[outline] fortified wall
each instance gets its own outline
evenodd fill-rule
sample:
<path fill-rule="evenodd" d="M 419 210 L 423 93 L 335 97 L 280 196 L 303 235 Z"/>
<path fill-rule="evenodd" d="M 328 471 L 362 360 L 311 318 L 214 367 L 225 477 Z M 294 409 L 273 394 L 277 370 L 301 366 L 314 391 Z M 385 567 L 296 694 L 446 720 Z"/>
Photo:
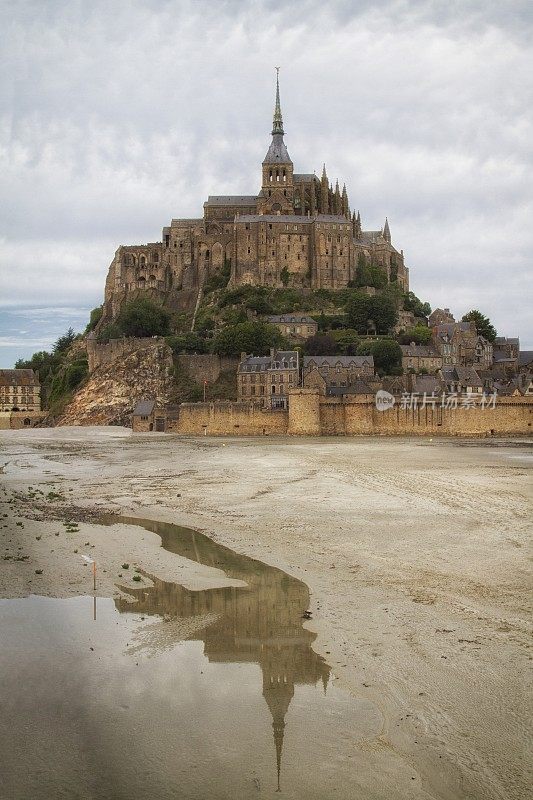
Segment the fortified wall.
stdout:
<path fill-rule="evenodd" d="M 89 373 L 91 373 L 100 366 L 106 366 L 114 362 L 118 359 L 122 360 L 132 353 L 141 350 L 152 348 L 156 342 L 160 344 L 165 344 L 164 338 L 160 337 L 143 338 L 123 337 L 116 339 L 111 339 L 105 343 L 101 343 L 97 341 L 96 335 L 92 333 L 87 336 L 86 343 L 88 361 Z"/>
<path fill-rule="evenodd" d="M 434 408 L 402 409 L 399 404 L 385 411 L 379 411 L 368 397 L 348 396 L 344 398 L 325 397 L 312 389 L 295 389 L 290 392 L 289 410 L 263 410 L 252 403 L 198 403 L 182 404 L 179 408 L 179 416 L 166 429 L 180 434 L 199 435 L 298 435 L 302 436 L 371 435 L 489 436 L 494 435 L 530 435 L 533 431 L 533 397 L 507 397 L 498 399 L 494 408 L 462 408 L 452 409 Z"/>
<path fill-rule="evenodd" d="M 142 338 L 124 337 L 109 340 L 106 344 L 98 342 L 95 335 L 88 335 L 86 341 L 88 364 L 90 373 L 102 366 L 107 366 L 118 360 L 122 361 L 129 355 L 137 351 L 153 348 L 155 344 L 166 345 L 165 339 L 161 337 Z M 222 372 L 237 369 L 239 361 L 237 357 L 222 357 L 215 354 L 185 355 L 177 356 L 177 361 L 182 365 L 194 381 L 200 384 L 205 380 L 213 384 L 219 377 Z"/>

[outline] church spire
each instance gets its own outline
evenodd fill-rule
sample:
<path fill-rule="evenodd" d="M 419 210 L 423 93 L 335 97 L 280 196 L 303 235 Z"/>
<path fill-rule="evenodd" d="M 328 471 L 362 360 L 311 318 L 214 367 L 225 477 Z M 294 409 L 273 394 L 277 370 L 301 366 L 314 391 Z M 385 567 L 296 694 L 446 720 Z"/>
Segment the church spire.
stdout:
<path fill-rule="evenodd" d="M 276 67 L 276 93 L 275 108 L 274 112 L 273 121 L 272 135 L 279 134 L 284 135 L 283 122 L 281 108 L 280 104 L 279 81 L 279 67 Z"/>
<path fill-rule="evenodd" d="M 388 221 L 388 217 L 387 219 L 386 217 L 385 224 L 383 231 L 383 237 L 386 241 L 390 243 L 391 241 L 391 236 L 390 229 Z"/>

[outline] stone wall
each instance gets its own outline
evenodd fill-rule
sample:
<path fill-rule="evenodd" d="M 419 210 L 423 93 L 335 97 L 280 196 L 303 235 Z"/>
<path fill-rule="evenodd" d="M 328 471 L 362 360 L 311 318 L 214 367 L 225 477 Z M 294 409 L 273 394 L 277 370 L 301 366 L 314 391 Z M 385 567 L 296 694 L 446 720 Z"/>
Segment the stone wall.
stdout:
<path fill-rule="evenodd" d="M 95 337 L 87 336 L 86 343 L 89 369 L 89 373 L 91 373 L 100 366 L 106 366 L 112 363 L 118 359 L 123 359 L 130 354 L 139 350 L 152 348 L 155 343 L 165 344 L 164 338 L 160 337 L 137 338 L 131 337 L 123 337 L 119 339 L 112 339 L 105 343 L 99 343 Z"/>
<path fill-rule="evenodd" d="M 202 354 L 200 355 L 179 355 L 177 358 L 178 362 L 183 366 L 194 381 L 200 385 L 203 385 L 203 381 L 207 380 L 210 384 L 215 382 L 219 377 L 221 373 L 230 370 L 236 370 L 239 363 L 239 359 L 235 357 L 223 357 L 213 354 Z"/>
<path fill-rule="evenodd" d="M 288 412 L 281 410 L 263 410 L 255 404 L 246 402 L 219 402 L 215 403 L 192 403 L 180 405 L 177 432 L 181 434 L 202 435 L 287 435 L 288 419 Z M 171 429 L 176 429 L 173 425 Z"/>
<path fill-rule="evenodd" d="M 37 427 L 45 418 L 47 413 L 43 412 L 26 411 L 24 412 L 11 412 L 0 414 L 0 429 L 12 429 L 16 430 Z"/>
<path fill-rule="evenodd" d="M 316 389 L 299 388 L 297 389 L 289 390 L 288 433 L 292 435 L 312 435 L 316 436 L 321 435 L 320 410 L 320 400 L 323 399 Z"/>
<path fill-rule="evenodd" d="M 233 435 L 296 435 L 307 436 L 368 435 L 488 436 L 495 435 L 527 435 L 533 433 L 533 397 L 499 398 L 494 409 L 431 409 L 404 410 L 397 406 L 383 412 L 377 410 L 374 402 L 362 397 L 331 398 L 311 389 L 299 389 L 291 390 L 289 410 L 262 410 L 254 403 L 238 402 L 181 404 L 178 419 L 166 429 L 180 434 Z"/>

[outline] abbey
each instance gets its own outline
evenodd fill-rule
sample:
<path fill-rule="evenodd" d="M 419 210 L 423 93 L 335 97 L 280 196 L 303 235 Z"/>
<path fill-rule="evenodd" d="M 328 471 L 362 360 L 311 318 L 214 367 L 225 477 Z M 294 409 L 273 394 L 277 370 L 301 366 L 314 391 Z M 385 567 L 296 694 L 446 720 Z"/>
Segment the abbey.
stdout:
<path fill-rule="evenodd" d="M 106 282 L 104 313 L 106 319 L 113 319 L 125 300 L 142 292 L 163 299 L 168 306 L 178 309 L 192 309 L 200 297 L 204 281 L 223 269 L 230 274 L 229 287 L 247 284 L 277 287 L 341 289 L 356 281 L 358 270 L 364 265 L 382 267 L 390 282 L 397 282 L 403 291 L 408 291 L 408 271 L 404 263 L 403 253 L 392 245 L 388 220 L 381 230 L 367 231 L 362 230 L 360 212 L 351 212 L 346 186 L 340 190 L 338 181 L 333 189 L 324 167 L 320 178 L 313 173 L 296 173 L 285 142 L 279 90 L 277 78 L 272 139 L 262 164 L 261 187 L 257 195 L 209 196 L 203 207 L 203 217 L 195 219 L 174 219 L 163 229 L 161 242 L 119 247 L 111 264 Z"/>

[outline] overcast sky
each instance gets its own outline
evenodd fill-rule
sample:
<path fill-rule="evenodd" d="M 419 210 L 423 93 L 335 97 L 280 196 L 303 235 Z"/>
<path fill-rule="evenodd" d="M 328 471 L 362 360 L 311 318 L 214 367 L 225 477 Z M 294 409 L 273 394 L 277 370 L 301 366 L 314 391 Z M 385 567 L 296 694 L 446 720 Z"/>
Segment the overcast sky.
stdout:
<path fill-rule="evenodd" d="M 529 0 L 483 0 L 279 1 L 69 0 L 0 0 L 1 59 L 0 210 L 0 366 L 11 366 L 15 357 L 49 345 L 70 323 L 80 330 L 90 308 L 101 303 L 106 272 L 117 245 L 156 241 L 172 217 L 200 216 L 207 194 L 256 193 L 260 186 L 260 165 L 269 144 L 274 95 L 274 65 L 279 65 L 286 142 L 297 172 L 319 172 L 325 160 L 330 178 L 346 182 L 351 208 L 360 209 L 364 228 L 379 229 L 388 215 L 394 245 L 404 250 L 414 292 L 433 306 L 449 306 L 458 317 L 474 306 L 490 316 L 501 334 L 520 336 L 522 347 L 533 349 L 532 300 L 533 203 L 532 199 L 533 3 Z"/>

